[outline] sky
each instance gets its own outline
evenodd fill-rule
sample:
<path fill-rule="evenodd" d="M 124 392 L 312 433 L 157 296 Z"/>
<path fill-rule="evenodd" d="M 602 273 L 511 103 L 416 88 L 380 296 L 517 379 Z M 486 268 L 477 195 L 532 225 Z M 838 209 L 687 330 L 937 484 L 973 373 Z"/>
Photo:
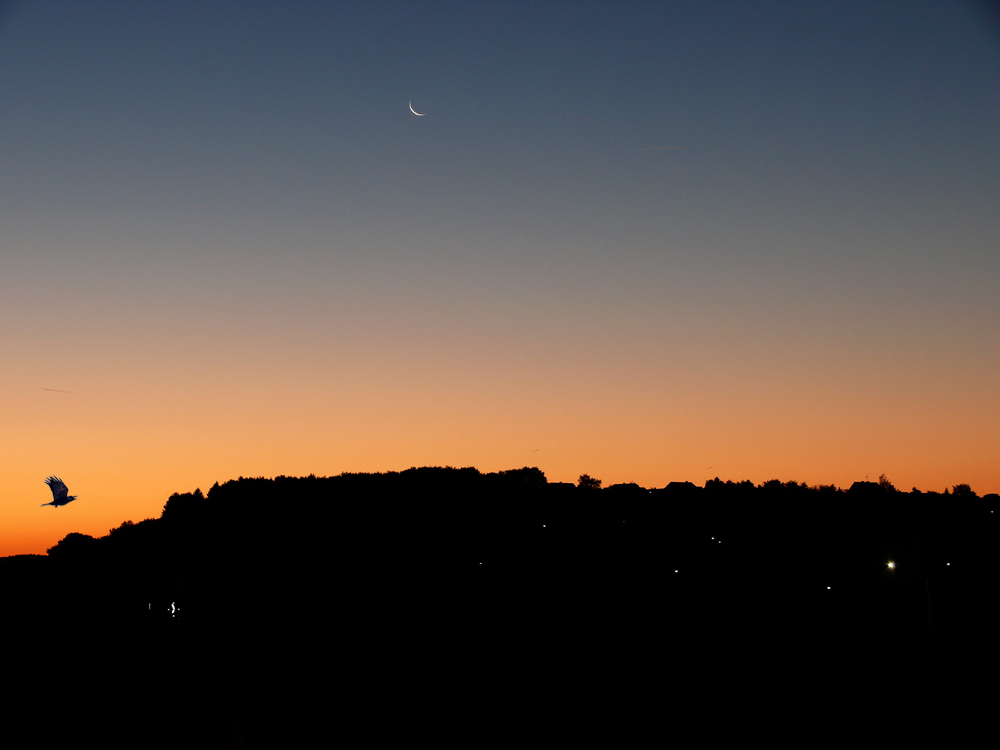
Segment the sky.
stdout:
<path fill-rule="evenodd" d="M 238 477 L 396 471 L 415 466 L 473 466 L 485 472 L 537 465 L 551 481 L 576 481 L 580 474 L 657 488 L 671 481 L 780 479 L 842 486 L 884 474 L 900 489 L 937 490 L 967 482 L 979 495 L 1000 490 L 1000 11 L 988 2 L 364 2 L 25 2 L 0 2 L 0 555 L 43 552 L 71 531 L 100 536 L 124 521 L 158 517 L 167 497 Z M 80 500 L 54 510 L 44 478 L 60 476 Z"/>

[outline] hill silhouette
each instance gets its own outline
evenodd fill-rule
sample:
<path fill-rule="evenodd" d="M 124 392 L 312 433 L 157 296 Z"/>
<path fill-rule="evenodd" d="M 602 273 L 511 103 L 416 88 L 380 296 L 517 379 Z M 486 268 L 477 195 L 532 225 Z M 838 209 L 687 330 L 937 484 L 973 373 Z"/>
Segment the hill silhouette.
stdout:
<path fill-rule="evenodd" d="M 204 747 L 289 745 L 337 728 L 344 719 L 378 726 L 386 738 L 452 723 L 441 711 L 468 723 L 495 723 L 497 712 L 512 711 L 523 720 L 600 705 L 603 718 L 642 715 L 670 696 L 684 703 L 708 691 L 746 698 L 762 674 L 793 680 L 860 670 L 919 679 L 929 691 L 944 674 L 997 663 L 995 597 L 998 495 L 979 497 L 965 484 L 945 493 L 897 492 L 888 480 L 855 483 L 849 490 L 782 481 L 679 483 L 655 490 L 624 483 L 605 488 L 585 474 L 578 485 L 549 482 L 537 467 L 485 474 L 473 468 L 425 467 L 400 472 L 314 477 L 241 478 L 168 498 L 160 518 L 124 523 L 102 538 L 70 533 L 44 555 L 1 558 L 7 621 L 38 694 L 59 693 L 65 684 L 88 685 L 48 726 L 77 737 L 88 725 L 125 744 Z"/>

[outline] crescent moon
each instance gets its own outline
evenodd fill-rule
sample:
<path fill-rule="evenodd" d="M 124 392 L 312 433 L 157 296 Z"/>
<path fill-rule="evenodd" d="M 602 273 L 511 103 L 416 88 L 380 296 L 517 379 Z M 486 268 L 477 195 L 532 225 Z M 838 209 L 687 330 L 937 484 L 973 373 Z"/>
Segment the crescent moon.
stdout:
<path fill-rule="evenodd" d="M 413 109 L 412 104 L 412 100 L 409 104 L 409 107 L 412 113 L 417 116 L 426 116 L 426 113 L 420 114 L 422 113 L 418 113 Z"/>

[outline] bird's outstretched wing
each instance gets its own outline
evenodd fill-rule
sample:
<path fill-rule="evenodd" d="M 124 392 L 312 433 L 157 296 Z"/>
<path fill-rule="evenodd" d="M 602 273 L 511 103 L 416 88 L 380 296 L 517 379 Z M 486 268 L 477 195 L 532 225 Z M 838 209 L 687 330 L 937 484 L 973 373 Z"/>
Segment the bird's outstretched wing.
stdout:
<path fill-rule="evenodd" d="M 58 477 L 51 476 L 44 481 L 50 488 L 53 494 L 53 498 L 56 503 L 67 498 L 68 494 L 68 488 Z"/>

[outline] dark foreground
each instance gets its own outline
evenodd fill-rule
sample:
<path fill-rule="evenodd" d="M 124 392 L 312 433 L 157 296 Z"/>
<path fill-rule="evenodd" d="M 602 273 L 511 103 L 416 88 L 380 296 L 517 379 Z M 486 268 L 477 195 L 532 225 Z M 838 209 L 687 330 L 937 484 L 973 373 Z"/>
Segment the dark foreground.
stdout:
<path fill-rule="evenodd" d="M 7 684 L 18 691 L 6 722 L 42 746 L 96 742 L 131 747 L 291 747 L 413 742 L 462 745 L 586 740 L 619 745 L 669 741 L 692 731 L 799 742 L 872 722 L 897 736 L 945 727 L 953 739 L 977 720 L 977 696 L 997 679 L 996 496 L 889 493 L 868 484 L 849 493 L 787 485 L 676 486 L 651 492 L 632 485 L 590 491 L 546 483 L 539 471 L 525 470 L 486 476 L 472 470 L 422 469 L 399 474 L 229 482 L 208 494 L 172 496 L 161 519 L 121 527 L 100 540 L 71 535 L 45 556 L 2 559 Z"/>

